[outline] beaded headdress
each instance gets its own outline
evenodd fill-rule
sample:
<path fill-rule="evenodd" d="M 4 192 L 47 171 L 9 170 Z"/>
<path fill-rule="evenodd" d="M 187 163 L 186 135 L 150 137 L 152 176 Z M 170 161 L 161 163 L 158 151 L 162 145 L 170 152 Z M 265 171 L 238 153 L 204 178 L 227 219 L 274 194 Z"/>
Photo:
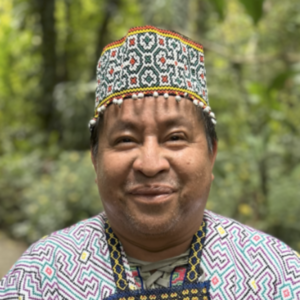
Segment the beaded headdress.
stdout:
<path fill-rule="evenodd" d="M 209 105 L 206 81 L 206 73 L 204 65 L 204 59 L 203 46 L 190 40 L 175 32 L 164 30 L 151 26 L 131 28 L 127 35 L 121 39 L 106 46 L 103 51 L 97 65 L 97 83 L 94 118 L 89 123 L 90 128 L 93 128 L 99 115 L 103 113 L 110 103 L 121 105 L 124 99 L 130 98 L 135 99 L 147 96 L 157 97 L 162 94 L 166 99 L 171 95 L 175 96 L 176 101 L 180 101 L 182 97 L 189 99 L 197 106 L 201 107 L 209 116 L 213 124 L 216 124 L 215 116 Z"/>

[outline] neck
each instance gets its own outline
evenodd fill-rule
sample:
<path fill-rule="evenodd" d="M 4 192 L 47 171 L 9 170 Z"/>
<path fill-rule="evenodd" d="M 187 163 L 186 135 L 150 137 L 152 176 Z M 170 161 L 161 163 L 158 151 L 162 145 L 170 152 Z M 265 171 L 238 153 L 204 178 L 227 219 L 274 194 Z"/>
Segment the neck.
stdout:
<path fill-rule="evenodd" d="M 113 224 L 111 224 L 113 231 L 120 241 L 127 255 L 140 260 L 150 262 L 154 262 L 173 257 L 177 256 L 183 253 L 188 250 L 191 244 L 193 236 L 198 230 L 202 222 L 203 218 L 199 218 L 199 223 L 190 222 L 187 224 L 181 224 L 180 228 L 175 228 L 171 231 L 163 235 L 159 236 L 154 235 L 148 236 L 131 232 L 131 233 L 127 235 L 115 230 Z"/>

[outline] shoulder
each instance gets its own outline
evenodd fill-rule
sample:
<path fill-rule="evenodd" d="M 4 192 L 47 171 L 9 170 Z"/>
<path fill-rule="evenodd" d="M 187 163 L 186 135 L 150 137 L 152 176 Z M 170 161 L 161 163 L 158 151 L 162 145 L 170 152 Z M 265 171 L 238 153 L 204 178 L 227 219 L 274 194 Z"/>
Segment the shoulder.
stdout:
<path fill-rule="evenodd" d="M 249 288 L 257 295 L 268 293 L 273 296 L 265 299 L 295 299 L 300 296 L 300 255 L 284 243 L 276 238 L 233 220 L 213 213 L 209 211 L 205 211 L 204 217 L 207 222 L 207 239 L 205 245 L 207 251 L 205 259 L 216 262 L 216 273 L 225 275 L 230 273 L 236 284 L 236 290 L 241 292 Z M 285 298 L 284 295 L 291 295 Z"/>
<path fill-rule="evenodd" d="M 100 214 L 92 218 L 81 221 L 67 228 L 58 231 L 44 237 L 35 243 L 24 253 L 23 257 L 30 257 L 37 260 L 42 264 L 53 265 L 57 256 L 75 254 L 79 255 L 93 247 L 94 240 L 104 236 L 104 225 L 106 218 L 104 214 Z"/>
<path fill-rule="evenodd" d="M 68 228 L 53 233 L 41 239 L 35 243 L 26 251 L 9 272 L 0 282 L 0 299 L 22 299 L 23 295 L 27 300 L 28 294 L 35 295 L 36 299 L 43 299 L 43 295 L 47 292 L 56 293 L 60 284 L 63 289 L 64 282 L 73 286 L 74 294 L 77 288 L 80 289 L 80 276 L 84 268 L 89 269 L 96 259 L 99 265 L 98 274 L 106 273 L 110 278 L 110 271 L 106 256 L 107 252 L 105 238 L 105 232 L 104 225 L 107 217 L 102 213 L 95 217 L 80 222 Z M 100 278 L 93 277 L 91 280 L 95 279 L 99 283 Z"/>

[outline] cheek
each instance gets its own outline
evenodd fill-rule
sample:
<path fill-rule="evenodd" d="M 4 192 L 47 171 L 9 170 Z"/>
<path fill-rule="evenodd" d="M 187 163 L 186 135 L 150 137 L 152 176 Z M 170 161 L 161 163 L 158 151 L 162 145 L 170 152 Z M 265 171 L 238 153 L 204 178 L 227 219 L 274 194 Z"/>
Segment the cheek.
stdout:
<path fill-rule="evenodd" d="M 193 194 L 196 197 L 202 196 L 205 191 L 209 189 L 211 181 L 211 171 L 209 158 L 205 156 L 198 153 L 193 154 L 189 153 L 179 158 L 177 158 L 174 164 L 175 173 L 177 173 L 180 180 L 183 186 L 184 194 L 189 194 L 192 198 Z"/>
<path fill-rule="evenodd" d="M 103 193 L 106 194 L 107 192 L 112 193 L 121 185 L 124 184 L 129 171 L 130 171 L 131 161 L 130 157 L 127 155 L 110 152 L 104 152 L 100 158 L 98 162 L 98 169 L 97 174 L 98 180 L 98 184 L 101 194 Z"/>

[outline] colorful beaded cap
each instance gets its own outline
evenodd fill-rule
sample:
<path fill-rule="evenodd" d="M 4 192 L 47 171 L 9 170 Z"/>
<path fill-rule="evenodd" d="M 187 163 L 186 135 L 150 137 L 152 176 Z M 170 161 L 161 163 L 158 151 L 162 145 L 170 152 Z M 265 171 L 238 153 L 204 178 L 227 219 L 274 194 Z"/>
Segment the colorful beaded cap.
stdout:
<path fill-rule="evenodd" d="M 100 113 L 103 113 L 107 106 L 112 103 L 121 105 L 124 99 L 129 98 L 135 99 L 150 95 L 156 97 L 163 94 L 166 99 L 171 95 L 174 95 L 176 100 L 180 101 L 182 97 L 192 100 L 195 105 L 202 107 L 205 112 L 209 114 L 214 124 L 216 124 L 215 116 L 211 111 L 208 100 L 206 80 L 206 73 L 204 65 L 204 57 L 202 45 L 196 43 L 172 31 L 162 30 L 152 26 L 131 28 L 127 35 L 123 38 L 106 46 L 103 51 L 97 66 L 97 83 L 94 118 L 90 123 L 91 126 L 95 124 L 96 120 Z"/>

